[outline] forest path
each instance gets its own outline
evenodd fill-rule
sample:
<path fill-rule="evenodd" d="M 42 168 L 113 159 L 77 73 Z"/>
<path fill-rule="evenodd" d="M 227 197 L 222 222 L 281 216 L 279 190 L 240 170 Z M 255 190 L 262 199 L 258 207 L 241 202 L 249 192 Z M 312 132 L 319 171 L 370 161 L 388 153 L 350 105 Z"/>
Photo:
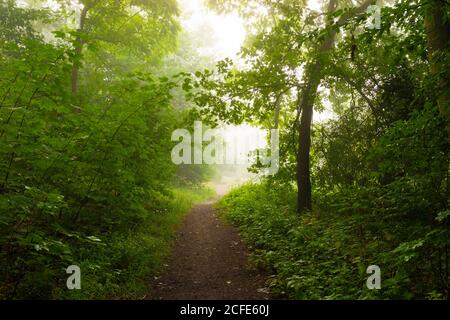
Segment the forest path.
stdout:
<path fill-rule="evenodd" d="M 203 203 L 195 206 L 185 219 L 181 228 L 166 270 L 160 277 L 156 278 L 152 286 L 151 298 L 172 300 L 187 299 L 215 299 L 235 299 L 239 300 L 254 299 L 269 299 L 269 291 L 265 286 L 265 276 L 258 272 L 248 261 L 248 251 L 242 242 L 236 229 L 224 223 L 217 215 L 212 203 Z"/>

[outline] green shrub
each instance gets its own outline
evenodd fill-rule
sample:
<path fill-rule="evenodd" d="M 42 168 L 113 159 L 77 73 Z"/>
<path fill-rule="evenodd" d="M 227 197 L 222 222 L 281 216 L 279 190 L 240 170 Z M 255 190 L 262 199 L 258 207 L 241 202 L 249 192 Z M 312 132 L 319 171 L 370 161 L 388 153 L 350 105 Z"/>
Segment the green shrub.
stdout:
<path fill-rule="evenodd" d="M 399 299 L 422 298 L 442 298 L 446 296 L 445 285 L 437 274 L 439 270 L 438 263 L 444 263 L 447 258 L 442 250 L 448 242 L 449 231 L 443 227 L 434 227 L 393 218 L 385 219 L 373 210 L 354 212 L 336 210 L 336 207 L 323 208 L 298 216 L 295 212 L 295 190 L 276 189 L 266 183 L 246 185 L 234 190 L 222 199 L 219 205 L 224 211 L 225 218 L 239 227 L 243 236 L 252 247 L 255 261 L 272 274 L 268 281 L 273 293 L 277 296 L 295 299 Z M 366 286 L 366 270 L 369 265 L 380 265 L 382 276 L 382 290 L 369 290 Z M 290 199 L 290 201 L 280 202 L 280 199 Z"/>

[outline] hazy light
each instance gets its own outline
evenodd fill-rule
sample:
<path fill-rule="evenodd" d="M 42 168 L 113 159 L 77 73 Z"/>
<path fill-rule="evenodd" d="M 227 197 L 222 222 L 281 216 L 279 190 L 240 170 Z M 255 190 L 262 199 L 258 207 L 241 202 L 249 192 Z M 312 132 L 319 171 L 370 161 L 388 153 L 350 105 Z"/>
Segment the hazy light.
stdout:
<path fill-rule="evenodd" d="M 324 111 L 320 112 L 314 112 L 313 117 L 313 122 L 316 123 L 326 122 L 327 121 L 334 118 L 335 117 L 335 113 L 331 111 L 327 110 L 329 109 L 327 107 Z M 327 104 L 325 103 L 324 103 L 325 105 Z"/>
<path fill-rule="evenodd" d="M 227 125 L 222 129 L 223 135 L 225 142 L 231 145 L 236 147 L 236 149 L 232 151 L 238 159 L 243 159 L 248 157 L 248 153 L 257 149 L 263 148 L 267 148 L 267 131 L 259 128 L 254 127 L 248 124 L 243 124 L 238 126 L 234 125 Z"/>
<path fill-rule="evenodd" d="M 227 57 L 236 58 L 245 39 L 246 33 L 243 20 L 239 17 L 237 13 L 225 14 L 219 14 L 207 9 L 202 0 L 181 0 L 180 4 L 182 11 L 182 25 L 188 32 L 205 25 L 209 26 L 209 34 L 204 36 L 212 37 L 214 42 L 207 45 L 208 47 L 198 48 L 198 52 L 203 55 L 211 56 L 217 59 L 222 59 Z"/>
<path fill-rule="evenodd" d="M 319 11 L 321 11 L 322 7 L 322 1 L 320 0 L 308 0 L 308 2 L 307 7 L 312 10 Z"/>

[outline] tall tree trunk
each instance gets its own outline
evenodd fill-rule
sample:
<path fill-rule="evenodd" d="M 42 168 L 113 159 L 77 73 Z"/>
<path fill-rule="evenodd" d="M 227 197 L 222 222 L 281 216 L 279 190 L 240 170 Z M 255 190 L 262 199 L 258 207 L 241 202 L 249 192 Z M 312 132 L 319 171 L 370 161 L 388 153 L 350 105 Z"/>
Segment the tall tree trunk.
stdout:
<path fill-rule="evenodd" d="M 443 53 L 450 46 L 450 22 L 445 19 L 446 10 L 450 9 L 450 1 L 440 0 L 430 0 L 425 11 L 424 23 L 427 37 L 428 57 L 430 64 L 430 70 L 432 75 L 437 77 L 437 86 L 436 90 L 437 94 L 437 101 L 440 112 L 445 118 L 447 122 L 448 137 L 450 138 L 450 76 L 444 65 L 440 62 L 437 56 L 439 53 Z"/>
<path fill-rule="evenodd" d="M 298 143 L 297 166 L 298 203 L 297 208 L 299 213 L 305 210 L 310 210 L 312 207 L 311 188 L 310 173 L 310 157 L 311 135 L 311 127 L 313 112 L 313 106 L 317 91 L 321 78 L 321 73 L 322 65 L 318 60 L 315 64 L 310 66 L 306 71 L 307 84 L 302 92 L 302 97 L 300 100 L 300 110 L 302 110 L 299 129 Z"/>
<path fill-rule="evenodd" d="M 302 91 L 302 96 L 299 100 L 299 108 L 302 112 L 299 129 L 297 161 L 297 185 L 298 189 L 297 210 L 299 214 L 306 210 L 310 210 L 312 206 L 310 170 L 311 125 L 313 114 L 313 107 L 319 85 L 323 77 L 323 67 L 326 62 L 329 53 L 334 46 L 336 34 L 336 28 L 330 28 L 333 23 L 332 19 L 328 19 L 326 26 L 329 30 L 323 41 L 317 50 L 314 61 L 305 67 L 304 80 L 305 85 Z M 374 3 L 374 0 L 367 0 L 358 7 L 342 15 L 338 21 L 337 26 L 344 24 L 351 18 L 366 11 L 370 4 Z M 328 4 L 327 13 L 333 13 L 336 9 L 338 4 L 338 0 L 330 0 Z"/>
<path fill-rule="evenodd" d="M 82 34 L 85 29 L 85 23 L 88 11 L 89 11 L 89 6 L 85 5 L 81 13 L 78 31 L 78 34 L 75 40 L 75 53 L 74 60 L 72 68 L 72 76 L 71 81 L 72 89 L 72 93 L 75 97 L 78 93 L 78 87 L 79 67 L 80 59 L 84 44 L 84 40 Z"/>

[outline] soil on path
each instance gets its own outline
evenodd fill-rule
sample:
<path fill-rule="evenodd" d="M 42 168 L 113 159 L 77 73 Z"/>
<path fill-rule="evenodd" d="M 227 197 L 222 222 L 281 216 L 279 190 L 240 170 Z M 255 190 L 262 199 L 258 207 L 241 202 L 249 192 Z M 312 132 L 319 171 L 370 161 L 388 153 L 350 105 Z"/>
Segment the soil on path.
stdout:
<path fill-rule="evenodd" d="M 240 239 L 237 230 L 233 227 L 224 223 L 217 215 L 211 203 L 196 205 L 186 218 L 181 228 L 166 270 L 160 277 L 156 278 L 152 286 L 151 299 L 162 299 L 175 300 L 184 299 L 188 300 L 234 299 L 238 300 L 255 299 L 269 299 L 268 290 L 265 286 L 265 276 L 258 272 L 249 262 L 247 249 Z"/>

